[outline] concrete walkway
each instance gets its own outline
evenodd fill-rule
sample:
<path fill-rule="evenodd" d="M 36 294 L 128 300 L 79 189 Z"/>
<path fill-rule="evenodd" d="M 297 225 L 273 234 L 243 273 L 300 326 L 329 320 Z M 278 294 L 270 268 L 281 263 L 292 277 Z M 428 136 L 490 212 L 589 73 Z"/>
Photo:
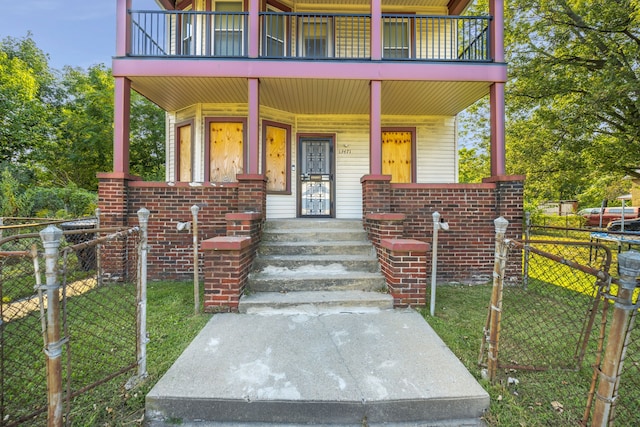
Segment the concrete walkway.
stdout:
<path fill-rule="evenodd" d="M 368 426 L 385 425 L 408 426 L 483 426 L 480 418 L 489 405 L 489 396 L 417 312 L 410 310 L 388 310 L 371 307 L 348 309 L 333 307 L 319 309 L 315 306 L 301 306 L 294 309 L 254 311 L 250 314 L 216 314 L 146 397 L 146 416 L 148 425 L 159 427 L 180 423 L 184 426 L 228 426 L 313 425 Z"/>

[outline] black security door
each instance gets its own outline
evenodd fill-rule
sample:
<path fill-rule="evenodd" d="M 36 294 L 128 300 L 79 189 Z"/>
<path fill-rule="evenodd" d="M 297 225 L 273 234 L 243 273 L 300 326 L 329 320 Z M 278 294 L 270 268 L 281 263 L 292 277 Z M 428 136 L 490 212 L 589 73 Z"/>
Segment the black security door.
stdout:
<path fill-rule="evenodd" d="M 299 217 L 333 217 L 334 211 L 334 200 L 333 147 L 333 137 L 301 137 L 299 149 Z"/>

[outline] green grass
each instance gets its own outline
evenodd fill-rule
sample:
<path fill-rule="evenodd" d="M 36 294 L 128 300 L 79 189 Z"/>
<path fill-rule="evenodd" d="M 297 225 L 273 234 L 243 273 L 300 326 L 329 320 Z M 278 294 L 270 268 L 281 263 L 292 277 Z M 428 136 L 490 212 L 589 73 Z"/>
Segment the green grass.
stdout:
<path fill-rule="evenodd" d="M 577 421 L 582 418 L 592 374 L 590 359 L 577 371 L 554 369 L 543 372 L 533 372 L 521 370 L 501 370 L 498 382 L 492 384 L 481 378 L 481 369 L 478 365 L 478 357 L 491 294 L 491 285 L 470 286 L 449 285 L 438 287 L 436 317 L 431 317 L 425 309 L 423 315 L 454 353 L 487 390 L 491 398 L 491 406 L 484 419 L 489 426 L 556 426 L 577 425 Z M 148 378 L 136 388 L 125 391 L 124 384 L 131 374 L 127 373 L 74 399 L 70 414 L 71 425 L 86 426 L 122 426 L 143 424 L 145 395 L 168 369 L 209 319 L 210 315 L 194 316 L 193 311 L 193 286 L 191 282 L 157 282 L 148 286 Z M 558 287 L 555 293 L 540 292 L 540 299 L 549 303 L 535 305 L 525 293 L 505 292 L 503 318 L 507 324 L 544 323 L 542 319 L 562 317 L 563 305 L 554 303 L 554 298 L 563 298 L 577 293 Z M 40 375 L 43 368 L 38 368 L 35 362 L 43 360 L 38 317 L 5 324 L 5 328 L 26 327 L 37 350 L 36 356 L 25 356 L 25 365 L 18 367 L 36 370 Z M 102 330 L 101 322 L 113 323 L 111 310 L 106 305 L 99 321 L 95 320 L 95 330 Z M 539 350 L 559 354 L 566 350 L 554 347 L 558 342 L 548 342 Z M 23 394 L 43 393 L 45 384 L 40 384 L 35 388 L 24 388 Z M 640 401 L 640 390 L 635 396 L 626 395 L 625 400 Z M 509 376 L 520 381 L 516 386 L 508 384 Z M 562 412 L 554 408 L 554 401 L 563 405 Z M 21 393 L 18 386 L 12 393 Z M 586 299 L 585 295 L 579 295 L 577 299 Z M 87 360 L 92 361 L 91 355 L 86 355 Z M 97 333 L 93 339 L 101 339 Z"/>
<path fill-rule="evenodd" d="M 211 317 L 207 314 L 193 315 L 193 282 L 159 282 L 149 284 L 148 289 L 147 325 L 149 340 L 147 346 L 148 360 L 147 358 L 148 378 L 132 390 L 125 390 L 123 379 L 130 377 L 121 378 L 96 389 L 92 392 L 75 399 L 71 413 L 72 425 L 93 425 L 108 426 L 141 425 L 144 417 L 144 399 L 147 393 L 160 378 L 164 374 Z"/>
<path fill-rule="evenodd" d="M 423 311 L 424 317 L 454 353 L 487 390 L 491 397 L 490 409 L 484 418 L 489 426 L 564 426 L 577 425 L 585 410 L 592 375 L 593 351 L 594 338 L 585 361 L 578 370 L 552 369 L 545 371 L 531 371 L 511 369 L 500 369 L 498 375 L 498 381 L 492 384 L 482 378 L 478 360 L 483 328 L 486 322 L 489 303 L 491 296 L 491 285 L 474 286 L 447 285 L 438 287 L 435 317 L 431 317 L 427 310 Z M 545 323 L 545 318 L 563 316 L 562 309 L 553 304 L 545 304 L 539 318 L 532 320 L 534 309 L 531 297 L 505 290 L 503 302 L 503 321 L 509 320 L 510 324 L 522 324 Z M 539 348 L 542 358 L 547 351 L 561 359 L 565 356 L 562 352 L 573 352 L 572 337 L 566 336 L 567 346 L 562 350 L 563 336 L 553 338 L 545 333 L 542 340 L 543 346 Z M 525 327 L 524 338 L 530 340 L 535 332 Z M 619 420 L 620 425 L 634 425 L 637 420 Z M 508 377 L 518 379 L 518 385 L 508 384 Z M 501 336 L 501 345 L 507 345 L 507 336 Z M 562 411 L 553 407 L 558 401 L 562 406 Z M 640 390 L 632 399 L 640 399 Z M 578 298 L 587 298 L 579 294 Z M 511 338 L 517 337 L 511 333 Z"/>
<path fill-rule="evenodd" d="M 69 417 L 71 426 L 109 426 L 142 425 L 145 395 L 172 364 L 209 319 L 210 315 L 193 315 L 193 284 L 189 282 L 159 282 L 148 284 L 147 328 L 149 337 L 147 348 L 148 378 L 134 389 L 125 391 L 125 383 L 136 371 L 129 371 L 72 399 Z M 69 299 L 68 305 L 72 368 L 72 388 L 76 390 L 128 365 L 135 362 L 135 304 L 131 305 L 135 290 L 132 284 L 117 284 L 99 288 Z M 46 404 L 45 358 L 43 354 L 38 312 L 23 318 L 4 324 L 2 334 L 4 367 L 6 375 L 4 379 L 5 415 L 11 416 L 7 421 L 14 420 Z M 42 425 L 46 420 L 46 413 L 23 425 Z M 63 349 L 63 372 L 68 358 L 67 348 Z"/>

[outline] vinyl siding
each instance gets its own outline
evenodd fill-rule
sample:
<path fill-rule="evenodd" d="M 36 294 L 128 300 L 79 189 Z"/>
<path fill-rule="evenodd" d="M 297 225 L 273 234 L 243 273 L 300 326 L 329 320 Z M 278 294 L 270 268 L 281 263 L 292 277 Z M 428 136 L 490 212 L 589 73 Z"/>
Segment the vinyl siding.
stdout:
<path fill-rule="evenodd" d="M 361 178 L 369 173 L 369 117 L 365 115 L 296 115 L 266 107 L 260 109 L 261 120 L 267 120 L 292 126 L 291 143 L 291 163 L 293 167 L 289 172 L 291 181 L 291 194 L 268 194 L 267 199 L 267 218 L 291 218 L 297 215 L 297 191 L 296 184 L 298 164 L 297 134 L 335 134 L 335 181 L 336 189 L 335 212 L 337 218 L 360 218 L 362 213 Z M 418 117 L 414 116 L 385 116 L 382 121 L 382 127 L 415 127 L 417 143 L 415 164 L 417 183 L 452 183 L 457 181 L 456 161 L 457 163 L 455 117 L 443 116 Z M 170 115 L 168 120 L 167 163 L 168 167 L 167 174 L 168 180 L 174 180 L 175 144 L 175 124 L 194 118 L 194 144 L 196 148 L 195 171 L 200 182 L 204 178 L 204 121 L 206 117 L 247 117 L 247 104 L 230 104 L 220 105 L 204 104 L 200 107 L 192 107 Z M 262 139 L 262 125 L 259 131 Z M 262 151 L 262 140 L 259 146 Z M 259 157 L 262 163 L 262 152 Z"/>

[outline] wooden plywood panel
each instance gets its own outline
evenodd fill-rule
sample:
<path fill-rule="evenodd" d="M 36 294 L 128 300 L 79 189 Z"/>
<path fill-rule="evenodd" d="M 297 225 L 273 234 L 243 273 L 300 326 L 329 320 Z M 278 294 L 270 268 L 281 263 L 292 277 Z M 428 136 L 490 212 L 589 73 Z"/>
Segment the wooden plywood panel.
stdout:
<path fill-rule="evenodd" d="M 191 138 L 192 132 L 191 125 L 187 125 L 179 127 L 179 172 L 178 170 L 179 181 L 191 182 L 192 178 L 192 158 Z"/>
<path fill-rule="evenodd" d="M 382 174 L 393 176 L 392 177 L 391 183 L 410 183 L 412 175 L 412 132 L 406 131 L 386 131 L 382 133 Z"/>
<path fill-rule="evenodd" d="M 236 174 L 242 174 L 244 161 L 243 142 L 244 135 L 243 124 L 239 122 L 210 122 L 210 181 L 215 182 L 236 182 Z"/>
<path fill-rule="evenodd" d="M 283 192 L 287 190 L 287 164 L 286 129 L 273 126 L 266 126 L 265 135 L 266 140 L 265 143 L 267 190 L 273 192 Z"/>

